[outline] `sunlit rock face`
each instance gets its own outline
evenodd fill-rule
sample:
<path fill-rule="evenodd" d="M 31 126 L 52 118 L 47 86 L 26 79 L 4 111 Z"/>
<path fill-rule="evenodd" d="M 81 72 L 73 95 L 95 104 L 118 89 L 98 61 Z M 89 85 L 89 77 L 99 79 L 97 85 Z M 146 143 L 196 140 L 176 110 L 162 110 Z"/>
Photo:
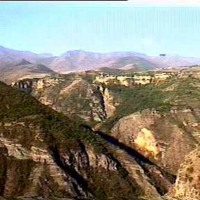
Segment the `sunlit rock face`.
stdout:
<path fill-rule="evenodd" d="M 192 112 L 179 111 L 175 114 L 170 113 L 163 115 L 156 112 L 147 110 L 147 111 L 140 112 L 124 117 L 117 122 L 114 126 L 111 131 L 111 135 L 118 139 L 121 142 L 132 148 L 136 149 L 139 152 L 167 170 L 174 174 L 176 174 L 179 167 L 182 162 L 183 162 L 185 155 L 195 148 L 198 143 L 198 139 L 194 134 L 197 127 L 198 120 L 190 113 Z M 189 135 L 186 129 L 184 123 L 187 123 L 187 128 L 193 130 Z"/>
<path fill-rule="evenodd" d="M 199 200 L 200 198 L 200 170 L 199 172 L 200 164 L 200 149 L 199 147 L 193 151 L 187 155 L 186 154 L 185 160 L 181 165 L 179 170 L 178 171 L 177 179 L 175 185 L 171 191 L 168 196 L 174 197 L 179 199 L 188 200 L 192 199 L 193 200 Z"/>
<path fill-rule="evenodd" d="M 100 89 L 103 99 L 103 103 L 104 105 L 107 118 L 108 118 L 114 115 L 116 110 L 116 106 L 119 105 L 114 102 L 114 98 L 108 89 L 108 88 L 101 86 L 99 86 L 99 91 Z"/>
<path fill-rule="evenodd" d="M 154 157 L 154 158 L 158 158 L 157 157 L 161 151 L 160 150 L 158 147 L 158 144 L 152 132 L 149 130 L 145 128 L 142 128 L 140 132 L 138 134 L 135 140 L 134 141 L 135 145 L 142 151 L 148 155 L 148 154 Z"/>

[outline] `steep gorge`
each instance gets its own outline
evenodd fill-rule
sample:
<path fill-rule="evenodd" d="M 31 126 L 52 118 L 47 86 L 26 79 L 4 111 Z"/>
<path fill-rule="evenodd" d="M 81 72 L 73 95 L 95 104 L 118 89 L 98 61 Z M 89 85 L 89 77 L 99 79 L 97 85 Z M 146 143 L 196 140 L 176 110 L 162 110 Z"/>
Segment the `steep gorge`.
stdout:
<path fill-rule="evenodd" d="M 24 93 L 0 83 L 0 97 L 1 101 L 0 110 L 1 121 L 0 126 L 0 146 L 1 150 L 0 159 L 1 164 L 0 167 L 0 195 L 4 198 L 32 198 L 53 199 L 65 198 L 74 199 L 105 199 L 109 198 L 122 199 L 122 198 L 135 200 L 144 194 L 144 190 L 133 178 L 129 176 L 129 172 L 124 168 L 106 144 L 98 136 L 66 117 L 41 104 L 33 98 Z"/>
<path fill-rule="evenodd" d="M 172 79 L 158 85 L 153 85 L 131 88 L 112 86 L 107 88 L 95 85 L 82 78 L 77 75 L 76 79 L 65 79 L 58 79 L 48 78 L 37 80 L 37 88 L 34 94 L 34 87 L 31 86 L 31 93 L 43 103 L 64 114 L 71 117 L 77 115 L 81 118 L 80 123 L 90 123 L 95 128 L 91 129 L 88 125 L 83 125 L 82 128 L 87 130 L 91 135 L 100 139 L 111 151 L 115 162 L 123 168 L 123 173 L 131 186 L 136 187 L 144 198 L 154 200 L 162 195 L 166 195 L 171 198 L 169 195 L 174 185 L 176 177 L 181 173 L 179 171 L 186 156 L 199 145 L 199 100 L 198 96 L 199 86 L 199 80 L 191 78 L 179 79 Z M 178 177 L 175 186 L 176 194 L 173 198 L 182 196 L 177 188 L 183 187 L 185 191 L 190 191 Z M 67 166 L 63 161 L 64 155 L 57 160 L 57 164 L 62 168 Z M 84 157 L 94 158 L 94 156 L 89 156 L 87 152 Z M 94 175 L 98 180 L 101 179 L 98 175 Z M 86 151 L 92 152 L 84 145 Z M 116 187 L 113 180 L 111 186 Z M 27 82 L 21 81 L 22 86 Z M 98 123 L 91 123 L 91 119 Z M 87 175 L 84 174 L 84 178 L 88 179 Z M 83 180 L 79 176 L 78 180 Z M 94 113 L 98 116 L 96 119 Z M 105 164 L 107 161 L 101 161 Z M 86 104 L 83 103 L 87 99 Z M 60 152 L 56 150 L 54 153 Z M 101 180 L 98 184 L 102 184 Z M 75 175 L 77 173 L 71 172 Z M 102 129 L 105 133 L 101 132 Z"/>

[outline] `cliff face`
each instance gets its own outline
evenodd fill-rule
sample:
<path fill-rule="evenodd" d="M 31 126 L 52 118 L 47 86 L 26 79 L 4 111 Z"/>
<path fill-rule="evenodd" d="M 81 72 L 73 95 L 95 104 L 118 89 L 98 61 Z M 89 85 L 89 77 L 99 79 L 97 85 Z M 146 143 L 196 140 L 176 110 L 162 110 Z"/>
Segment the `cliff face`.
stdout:
<path fill-rule="evenodd" d="M 191 110 L 180 111 L 176 113 L 168 113 L 163 115 L 155 112 L 151 112 L 147 110 L 140 113 L 135 113 L 119 120 L 115 125 L 111 131 L 111 135 L 119 139 L 119 141 L 140 152 L 140 153 L 171 173 L 175 175 L 181 163 L 183 162 L 185 155 L 195 148 L 199 140 L 194 133 L 198 130 L 199 125 L 198 120 L 193 114 Z"/>
<path fill-rule="evenodd" d="M 198 146 L 198 148 L 191 152 L 190 154 L 186 155 L 185 160 L 181 165 L 179 170 L 178 171 L 177 179 L 174 187 L 171 191 L 168 196 L 169 196 L 180 199 L 187 200 L 191 200 L 189 199 L 195 200 L 199 200 L 200 198 L 200 174 L 199 170 L 200 164 L 200 149 Z"/>
<path fill-rule="evenodd" d="M 32 197 L 39 197 L 51 199 L 54 198 L 67 198 L 105 199 L 112 197 L 119 200 L 123 198 L 136 200 L 138 196 L 145 196 L 153 199 L 161 197 L 156 187 L 152 182 L 153 179 L 145 172 L 145 168 L 141 167 L 136 158 L 127 154 L 124 150 L 120 149 L 111 153 L 106 148 L 106 146 L 99 144 L 98 148 L 88 143 L 73 139 L 67 140 L 64 138 L 54 138 L 50 133 L 46 132 L 40 127 L 35 125 L 34 121 L 37 120 L 37 116 L 29 116 L 17 121 L 3 123 L 0 127 L 1 136 L 0 139 L 0 147 L 1 153 L 0 160 L 1 164 L 0 170 L 1 172 L 0 195 L 6 197 L 17 197 L 21 196 L 29 198 Z M 165 180 L 166 184 L 171 184 L 167 179 L 158 174 L 161 172 L 153 166 L 144 165 L 156 180 L 156 172 L 161 178 L 161 180 Z M 95 141 L 95 133 L 91 132 L 93 139 Z M 82 129 L 82 134 L 88 130 Z"/>
<path fill-rule="evenodd" d="M 116 102 L 115 102 L 114 98 L 111 93 L 108 89 L 109 88 L 104 87 L 100 85 L 99 88 L 100 91 L 102 95 L 104 107 L 106 113 L 106 117 L 108 118 L 113 116 L 116 110 L 116 106 L 119 104 Z"/>
<path fill-rule="evenodd" d="M 92 147 L 79 142 L 75 142 L 76 148 L 75 150 L 66 146 L 63 150 L 56 145 L 45 144 L 44 134 L 41 129 L 34 130 L 31 124 L 24 125 L 21 121 L 12 125 L 7 123 L 6 123 L 0 127 L 1 133 L 0 142 L 1 154 L 0 158 L 1 162 L 0 172 L 1 180 L 1 196 L 8 197 L 20 196 L 31 197 L 41 196 L 48 198 L 55 196 L 60 197 L 89 197 L 93 196 L 88 183 L 94 179 L 89 177 L 89 172 L 93 170 L 93 174 L 98 174 L 102 171 L 113 173 L 117 172 L 117 163 L 106 155 L 101 153 L 96 153 Z M 25 140 L 32 136 L 25 144 Z"/>
<path fill-rule="evenodd" d="M 95 123 L 100 122 L 113 115 L 116 109 L 114 103 L 113 97 L 109 92 L 107 88 L 103 88 L 102 86 L 98 86 L 93 84 L 89 84 L 86 80 L 83 80 L 80 76 L 76 76 L 71 78 L 72 79 L 64 78 L 46 77 L 46 78 L 31 80 L 22 80 L 11 84 L 23 91 L 30 93 L 31 95 L 35 97 L 42 103 L 49 106 L 55 110 L 63 113 L 68 116 L 76 118 L 78 117 L 86 122 L 93 122 Z"/>

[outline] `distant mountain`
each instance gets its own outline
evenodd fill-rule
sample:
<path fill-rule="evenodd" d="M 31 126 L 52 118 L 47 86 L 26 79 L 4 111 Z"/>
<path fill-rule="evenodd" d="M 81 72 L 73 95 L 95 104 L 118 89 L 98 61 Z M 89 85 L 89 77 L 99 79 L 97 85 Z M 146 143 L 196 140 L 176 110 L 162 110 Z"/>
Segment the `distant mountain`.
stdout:
<path fill-rule="evenodd" d="M 15 65 L 18 66 L 23 65 L 32 64 L 30 62 L 24 59 L 23 59 L 17 64 Z"/>
<path fill-rule="evenodd" d="M 14 81 L 25 78 L 40 78 L 46 76 L 55 75 L 56 73 L 52 70 L 45 66 L 41 64 L 34 64 L 24 59 L 23 59 L 17 64 L 12 64 L 5 66 L 1 66 L 0 64 L 0 72 L 1 70 L 0 76 L 0 80 L 5 82 L 9 84 Z"/>
<path fill-rule="evenodd" d="M 136 56 L 128 56 L 126 57 L 119 58 L 109 67 L 111 68 L 125 70 L 133 69 L 137 71 L 138 70 L 146 70 L 153 69 L 158 66 L 153 63 L 149 61 L 144 58 Z"/>
<path fill-rule="evenodd" d="M 0 80 L 5 82 L 8 83 L 12 83 L 10 82 L 15 81 L 18 79 L 28 77 L 43 77 L 49 75 L 55 74 L 55 72 L 42 64 L 41 64 L 37 61 L 48 58 L 47 57 L 47 55 L 43 55 L 37 54 L 27 51 L 20 51 L 7 48 L 0 46 Z"/>
<path fill-rule="evenodd" d="M 158 68 L 167 68 L 185 66 L 189 66 L 197 64 L 200 64 L 200 58 L 183 57 L 176 55 L 170 55 L 160 54 L 163 56 L 149 56 L 145 54 L 134 52 L 120 52 L 102 53 L 86 52 L 88 51 L 78 50 L 68 51 L 59 56 L 54 56 L 48 53 L 40 54 L 33 53 L 28 51 L 19 51 L 10 49 L 0 46 L 0 70 L 13 66 L 15 66 L 23 60 L 23 59 L 30 63 L 35 64 L 41 64 L 59 73 L 68 73 L 74 71 L 94 70 L 104 68 L 110 68 L 115 69 L 137 71 L 153 69 Z"/>
<path fill-rule="evenodd" d="M 60 56 L 52 58 L 47 58 L 43 64 L 47 64 L 50 68 L 58 72 L 62 73 L 74 71 L 79 71 L 103 68 L 108 68 L 126 70 L 133 70 L 137 71 L 153 69 L 158 68 L 167 68 L 176 67 L 189 66 L 197 64 L 200 64 L 200 58 L 184 57 L 176 55 L 156 56 L 150 56 L 143 54 L 135 52 L 123 52 L 101 53 L 96 53 L 83 51 L 79 50 L 73 51 L 68 51 Z M 48 61 L 51 59 L 51 62 Z"/>
<path fill-rule="evenodd" d="M 147 60 L 151 61 L 153 63 L 162 67 L 168 68 L 171 67 L 176 67 L 189 66 L 193 65 L 200 64 L 200 58 L 188 57 L 184 57 L 177 55 L 167 55 L 165 56 L 159 56 L 147 57 Z"/>
<path fill-rule="evenodd" d="M 50 68 L 58 72 L 64 72 L 82 70 L 86 70 L 97 69 L 102 67 L 117 68 L 117 69 L 125 67 L 127 65 L 133 65 L 132 68 L 138 67 L 147 68 L 153 68 L 158 67 L 152 63 L 151 62 L 146 60 L 144 62 L 144 58 L 147 55 L 134 52 L 124 52 L 102 53 L 95 53 L 78 50 L 76 51 L 69 51 L 54 59 L 50 65 Z"/>
<path fill-rule="evenodd" d="M 7 48 L 0 46 L 0 66 L 5 65 L 3 66 L 7 65 L 19 63 L 22 59 L 25 59 L 30 62 L 34 62 L 38 59 L 39 55 L 28 51 L 20 51 Z"/>

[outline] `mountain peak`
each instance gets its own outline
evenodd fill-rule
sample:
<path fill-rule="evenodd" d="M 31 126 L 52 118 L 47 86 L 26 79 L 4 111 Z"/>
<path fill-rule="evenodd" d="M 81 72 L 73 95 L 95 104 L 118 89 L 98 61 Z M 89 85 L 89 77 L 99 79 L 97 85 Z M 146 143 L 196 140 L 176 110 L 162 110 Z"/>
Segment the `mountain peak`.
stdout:
<path fill-rule="evenodd" d="M 32 63 L 26 60 L 27 59 L 23 59 L 15 66 L 24 65 L 30 64 Z"/>

